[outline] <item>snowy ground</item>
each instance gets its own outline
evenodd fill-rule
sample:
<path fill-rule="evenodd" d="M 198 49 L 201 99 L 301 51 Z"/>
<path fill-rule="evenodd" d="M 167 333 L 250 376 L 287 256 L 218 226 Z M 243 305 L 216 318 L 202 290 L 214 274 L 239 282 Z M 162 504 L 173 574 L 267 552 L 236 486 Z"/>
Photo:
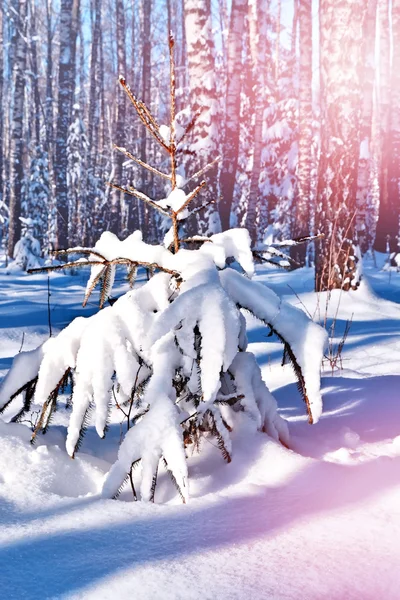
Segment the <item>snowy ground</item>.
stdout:
<path fill-rule="evenodd" d="M 290 366 L 281 367 L 282 347 L 257 323 L 251 323 L 251 348 L 257 355 L 265 377 L 291 427 L 292 450 L 285 450 L 260 433 L 251 447 L 242 437 L 234 440 L 234 461 L 227 466 L 212 443 L 203 442 L 202 452 L 189 458 L 191 503 L 183 507 L 166 476 L 157 488 L 155 504 L 133 503 L 128 488 L 116 502 L 97 499 L 103 476 L 116 456 L 121 430 L 116 417 L 105 440 L 100 440 L 90 427 L 76 460 L 68 459 L 64 447 L 67 412 L 61 410 L 49 432 L 32 448 L 28 426 L 0 423 L 0 597 L 7 599 L 83 598 L 94 599 L 252 599 L 340 600 L 399 599 L 400 593 L 400 303 L 400 274 L 383 272 L 366 263 L 367 282 L 357 293 L 333 293 L 328 305 L 328 328 L 337 312 L 333 356 L 349 319 L 353 318 L 342 355 L 341 368 L 332 368 L 326 360 L 323 374 L 324 414 L 317 426 L 309 427 Z M 0 377 L 4 376 L 18 350 L 33 348 L 49 336 L 47 276 L 8 275 L 0 269 Z M 258 278 L 317 318 L 326 315 L 326 296 L 312 294 L 312 271 L 304 270 L 293 273 L 259 271 Z M 88 314 L 96 307 L 81 308 L 84 277 L 50 276 L 50 313 L 53 330 L 59 329 L 79 314 Z"/>

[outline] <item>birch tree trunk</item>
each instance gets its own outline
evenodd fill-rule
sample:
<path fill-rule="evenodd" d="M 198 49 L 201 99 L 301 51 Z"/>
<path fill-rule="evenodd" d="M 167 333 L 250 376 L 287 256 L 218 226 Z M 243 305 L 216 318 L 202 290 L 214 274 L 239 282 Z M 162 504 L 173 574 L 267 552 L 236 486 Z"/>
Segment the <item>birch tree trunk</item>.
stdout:
<path fill-rule="evenodd" d="M 399 228 L 400 204 L 400 71 L 399 67 L 400 63 L 400 0 L 392 0 L 392 21 L 393 43 L 392 62 L 391 85 L 390 138 L 390 143 L 389 147 L 390 157 L 388 173 L 389 220 L 393 225 L 393 232 L 388 233 L 394 238 L 396 235 L 396 247 L 393 249 L 398 252 L 399 248 L 400 232 Z"/>
<path fill-rule="evenodd" d="M 36 148 L 40 147 L 41 139 L 40 133 L 41 121 L 41 104 L 39 84 L 39 72 L 38 68 L 37 45 L 39 37 L 37 34 L 37 25 L 36 8 L 34 2 L 30 1 L 30 31 L 29 35 L 31 60 L 32 82 L 34 102 L 34 135 Z"/>
<path fill-rule="evenodd" d="M 27 0 L 19 0 L 16 20 L 17 24 L 16 38 L 13 71 L 13 104 L 11 128 L 10 153 L 10 194 L 9 217 L 8 254 L 12 259 L 16 242 L 19 240 L 21 232 L 21 221 L 20 223 L 22 193 L 23 189 L 24 171 L 23 159 L 24 153 L 23 119 L 24 111 L 25 87 L 26 54 L 27 54 L 26 36 L 27 26 L 27 13 L 28 5 Z"/>
<path fill-rule="evenodd" d="M 99 145 L 100 129 L 101 92 L 100 85 L 102 74 L 100 70 L 100 50 L 101 26 L 101 14 L 102 0 L 95 0 L 92 7 L 94 14 L 92 17 L 92 40 L 90 60 L 89 106 L 88 111 L 88 126 L 87 130 L 88 134 L 87 171 L 87 182 L 86 187 L 87 191 L 86 214 L 82 214 L 82 225 L 84 244 L 89 245 L 90 241 L 93 236 L 92 229 L 94 210 L 97 196 L 98 176 Z"/>
<path fill-rule="evenodd" d="M 368 0 L 368 4 L 363 36 L 363 88 L 362 111 L 361 137 L 358 172 L 357 206 L 356 225 L 357 238 L 362 255 L 369 249 L 372 241 L 367 228 L 367 214 L 370 192 L 370 187 L 372 163 L 372 144 L 371 146 L 372 135 L 373 99 L 375 75 L 375 46 L 376 32 L 377 0 Z"/>
<path fill-rule="evenodd" d="M 0 109 L 3 114 L 4 108 L 4 99 L 3 95 L 4 89 L 4 50 L 3 45 L 4 41 L 3 32 L 3 11 L 0 11 Z M 4 156 L 3 152 L 4 146 L 4 141 L 3 137 L 4 133 L 3 120 L 1 117 L 0 122 L 0 208 L 3 201 L 4 186 L 3 171 Z"/>
<path fill-rule="evenodd" d="M 294 204 L 295 211 L 293 231 L 295 237 L 308 236 L 310 233 L 311 174 L 313 160 L 312 153 L 312 144 L 313 134 L 312 127 L 313 119 L 312 96 L 312 0 L 299 0 L 300 57 L 299 74 L 299 136 L 297 178 L 297 200 Z M 306 245 L 294 246 L 293 258 L 301 265 L 305 265 Z"/>
<path fill-rule="evenodd" d="M 321 85 L 322 103 L 321 146 L 317 198 L 319 208 L 317 216 L 317 228 L 324 236 L 320 242 L 316 258 L 316 291 L 338 288 L 347 290 L 356 285 L 356 262 L 354 256 L 353 234 L 356 204 L 358 155 L 359 151 L 361 100 L 361 53 L 364 17 L 366 8 L 364 0 L 322 0 L 320 13 L 321 55 Z"/>
<path fill-rule="evenodd" d="M 252 0 L 249 4 L 250 47 L 253 60 L 253 81 L 255 122 L 254 129 L 253 152 L 253 159 L 248 206 L 245 225 L 249 232 L 252 240 L 255 245 L 258 236 L 257 223 L 258 212 L 261 202 L 266 200 L 261 197 L 259 184 L 261 169 L 263 118 L 267 95 L 269 91 L 266 79 L 268 64 L 271 60 L 271 50 L 268 43 L 267 34 L 268 13 L 265 0 Z"/>
<path fill-rule="evenodd" d="M 146 106 L 150 108 L 151 96 L 151 22 L 152 0 L 148 0 L 143 6 L 142 52 L 142 99 Z M 150 147 L 152 142 L 149 138 L 147 128 L 141 127 L 140 158 L 145 162 L 149 162 L 149 157 Z M 150 213 L 149 208 L 140 202 L 140 208 L 141 216 L 140 223 L 147 239 L 150 233 L 149 229 Z M 151 196 L 152 194 L 152 175 L 145 169 L 141 169 L 141 187 L 142 191 Z M 132 199 L 131 206 L 133 209 L 139 202 Z"/>
<path fill-rule="evenodd" d="M 221 190 L 221 199 L 219 205 L 219 209 L 222 231 L 230 228 L 230 219 L 238 161 L 240 108 L 241 102 L 242 56 L 244 25 L 248 0 L 233 0 L 231 12 L 227 54 L 227 80 L 225 122 L 225 135 L 223 151 L 223 160 L 220 180 Z"/>
<path fill-rule="evenodd" d="M 53 98 L 53 40 L 51 10 L 51 0 L 46 0 L 46 22 L 47 42 L 46 65 L 46 101 L 45 105 L 46 123 L 46 148 L 49 158 L 49 162 L 52 163 L 53 153 L 54 130 Z"/>
<path fill-rule="evenodd" d="M 185 0 L 185 28 L 187 43 L 187 53 L 192 113 L 201 112 L 191 133 L 191 139 L 190 150 L 195 153 L 195 157 L 191 159 L 191 164 L 188 175 L 215 159 L 218 154 L 218 141 L 219 133 L 218 122 L 219 104 L 216 93 L 215 74 L 215 50 L 212 32 L 211 13 L 211 5 L 210 0 Z M 218 213 L 215 205 L 210 205 L 207 210 L 202 211 L 198 219 L 197 233 L 204 234 L 214 233 L 220 229 L 220 222 Z M 219 198 L 219 191 L 217 170 L 214 166 L 206 175 L 207 187 L 201 195 L 201 203 L 217 202 Z"/>
<path fill-rule="evenodd" d="M 126 61 L 125 38 L 125 22 L 124 5 L 123 0 L 116 0 L 116 20 L 118 76 L 121 75 L 126 76 Z M 122 89 L 118 86 L 116 97 L 116 119 L 115 142 L 117 146 L 124 147 L 126 138 L 125 133 L 126 96 Z M 123 195 L 119 190 L 113 189 L 111 195 L 110 231 L 117 235 L 120 233 L 122 220 L 121 219 L 121 210 L 124 199 Z M 122 177 L 124 157 L 120 152 L 114 152 L 113 157 L 113 165 L 114 179 L 119 185 L 123 185 Z"/>
<path fill-rule="evenodd" d="M 380 198 L 379 211 L 374 247 L 377 251 L 384 252 L 388 249 L 392 252 L 397 250 L 398 223 L 396 221 L 396 208 L 393 203 L 394 199 L 389 195 L 393 189 L 389 180 L 389 169 L 391 164 L 392 136 L 390 118 L 394 119 L 394 126 L 396 126 L 397 117 L 394 113 L 394 106 L 396 102 L 396 91 L 392 86 L 392 106 L 391 102 L 391 84 L 396 86 L 396 77 L 395 72 L 400 66 L 393 61 L 392 72 L 392 82 L 390 74 L 390 25 L 389 14 L 390 4 L 389 0 L 379 0 L 380 62 L 379 100 L 380 110 L 380 137 L 381 147 L 379 183 Z M 397 18 L 397 1 L 393 6 L 392 22 L 394 47 L 393 58 L 394 60 L 400 32 L 395 30 Z"/>
<path fill-rule="evenodd" d="M 73 100 L 75 84 L 75 71 L 76 41 L 78 28 L 79 0 L 62 0 L 60 18 L 60 46 L 58 92 L 57 133 L 55 155 L 55 173 L 57 216 L 57 248 L 64 248 L 68 246 L 68 225 L 69 217 L 67 175 L 68 164 L 67 149 L 67 142 L 69 126 L 71 122 Z"/>

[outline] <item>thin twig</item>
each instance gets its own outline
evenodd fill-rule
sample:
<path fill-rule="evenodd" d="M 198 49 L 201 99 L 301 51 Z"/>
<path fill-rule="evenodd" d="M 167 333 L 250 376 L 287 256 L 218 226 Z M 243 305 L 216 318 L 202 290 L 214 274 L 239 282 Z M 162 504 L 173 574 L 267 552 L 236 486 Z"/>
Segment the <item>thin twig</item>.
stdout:
<path fill-rule="evenodd" d="M 221 161 L 222 156 L 218 156 L 218 157 L 209 163 L 204 167 L 191 176 L 190 178 L 185 181 L 185 185 L 186 185 L 191 181 L 201 176 L 209 170 L 216 164 Z"/>
<path fill-rule="evenodd" d="M 52 337 L 51 315 L 50 306 L 50 298 L 51 294 L 50 289 L 50 276 L 48 273 L 47 288 L 47 302 L 48 316 L 49 336 L 50 337 Z"/>
<path fill-rule="evenodd" d="M 98 258 L 103 261 L 106 261 L 106 258 L 96 250 L 88 248 L 74 247 L 75 248 L 63 249 L 54 251 L 51 253 L 55 255 L 70 254 L 77 254 L 79 253 L 85 255 L 92 255 Z"/>
<path fill-rule="evenodd" d="M 165 216 L 171 217 L 170 213 L 168 212 L 151 199 L 145 194 L 139 191 L 132 187 L 128 189 L 122 187 L 118 185 L 111 182 L 107 182 L 108 186 L 128 194 L 136 197 L 148 204 Z"/>
<path fill-rule="evenodd" d="M 176 100 L 175 66 L 174 55 L 174 39 L 171 31 L 169 34 L 169 46 L 170 68 L 170 142 L 169 149 L 171 160 L 171 178 L 172 190 L 176 189 L 176 148 L 175 137 L 176 133 L 175 126 Z M 179 247 L 179 240 L 178 242 L 178 249 Z"/>
<path fill-rule="evenodd" d="M 18 353 L 21 353 L 24 343 L 25 336 L 25 332 L 23 332 L 22 337 L 21 343 Z"/>
<path fill-rule="evenodd" d="M 127 419 L 127 429 L 129 432 L 130 426 L 130 420 L 134 397 L 136 393 L 138 378 L 140 371 L 142 367 L 142 363 L 141 363 L 137 371 L 134 384 L 131 395 L 131 400 L 128 412 Z"/>
<path fill-rule="evenodd" d="M 162 147 L 170 154 L 170 149 L 161 136 L 159 132 L 159 129 L 156 121 L 148 109 L 143 102 L 138 101 L 131 91 L 124 78 L 121 75 L 119 78 L 119 82 L 121 86 L 127 95 L 129 99 L 133 105 L 139 117 L 148 130 Z"/>
<path fill-rule="evenodd" d="M 120 152 L 126 156 L 126 157 L 135 162 L 144 168 L 155 174 L 160 176 L 168 180 L 171 180 L 171 176 L 162 172 L 155 168 L 138 158 L 133 155 L 127 150 L 125 148 L 114 145 L 114 149 Z"/>
<path fill-rule="evenodd" d="M 190 213 L 192 215 L 197 213 L 203 210 L 212 204 L 214 204 L 217 202 L 213 199 L 206 202 L 206 203 L 200 206 L 193 209 Z"/>
<path fill-rule="evenodd" d="M 205 186 L 207 182 L 203 181 L 188 195 L 188 196 L 185 202 L 184 203 L 176 212 L 177 216 L 179 214 L 186 209 L 186 208 L 190 203 L 198 194 Z"/>
<path fill-rule="evenodd" d="M 93 266 L 106 264 L 102 261 L 72 261 L 74 262 L 65 263 L 61 265 L 56 265 L 44 267 L 30 269 L 26 272 L 30 273 L 48 272 L 66 269 L 76 267 L 86 266 L 89 265 Z"/>

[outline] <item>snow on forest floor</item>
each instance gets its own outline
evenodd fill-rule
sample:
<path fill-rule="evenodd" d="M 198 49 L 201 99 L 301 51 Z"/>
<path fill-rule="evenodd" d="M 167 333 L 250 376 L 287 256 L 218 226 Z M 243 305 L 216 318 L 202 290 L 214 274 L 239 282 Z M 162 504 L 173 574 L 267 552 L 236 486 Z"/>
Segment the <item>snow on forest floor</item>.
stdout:
<path fill-rule="evenodd" d="M 258 278 L 318 319 L 328 315 L 327 327 L 337 314 L 333 355 L 349 319 L 353 319 L 342 354 L 341 368 L 333 368 L 325 361 L 323 375 L 324 415 L 317 425 L 309 426 L 290 365 L 281 368 L 282 346 L 257 322 L 251 322 L 250 349 L 256 353 L 265 378 L 276 397 L 283 416 L 289 421 L 293 450 L 287 450 L 260 433 L 250 446 L 246 437 L 235 437 L 233 463 L 225 464 L 211 439 L 203 442 L 201 453 L 189 457 L 191 502 L 182 506 L 167 476 L 160 477 L 155 504 L 133 503 L 128 487 L 116 502 L 97 497 L 103 477 L 116 457 L 121 430 L 117 413 L 105 440 L 100 440 L 90 426 L 76 460 L 69 459 L 64 448 L 68 410 L 59 410 L 50 431 L 32 448 L 28 426 L 0 422 L 0 597 L 7 599 L 83 598 L 94 599 L 252 599 L 340 600 L 399 599 L 400 593 L 400 305 L 400 274 L 383 272 L 367 262 L 366 280 L 358 292 L 332 293 L 326 314 L 326 296 L 312 293 L 313 271 L 305 269 L 292 273 L 258 270 Z M 0 377 L 4 376 L 18 350 L 34 348 L 49 336 L 47 275 L 6 274 L 4 268 L 0 272 Z M 85 276 L 50 275 L 50 318 L 55 332 L 77 316 L 95 311 L 95 298 L 87 309 L 81 309 Z"/>

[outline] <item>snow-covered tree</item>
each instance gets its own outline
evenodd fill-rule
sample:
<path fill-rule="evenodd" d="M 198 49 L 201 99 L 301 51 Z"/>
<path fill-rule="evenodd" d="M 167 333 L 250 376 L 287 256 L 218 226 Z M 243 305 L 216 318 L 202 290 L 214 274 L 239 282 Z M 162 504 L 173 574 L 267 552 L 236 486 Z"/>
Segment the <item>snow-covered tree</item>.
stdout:
<path fill-rule="evenodd" d="M 86 210 L 86 195 L 87 191 L 86 186 L 85 161 L 88 148 L 88 144 L 85 130 L 81 115 L 81 110 L 79 104 L 74 104 L 73 109 L 72 122 L 69 128 L 67 143 L 67 175 L 68 197 L 69 205 L 68 209 L 69 219 L 69 233 L 68 238 L 72 244 L 81 243 L 85 236 L 85 228 L 87 215 Z"/>
<path fill-rule="evenodd" d="M 69 379 L 73 381 L 72 407 L 66 442 L 67 453 L 73 458 L 79 448 L 93 408 L 94 423 L 99 437 L 104 437 L 113 403 L 127 414 L 128 430 L 118 452 L 118 458 L 105 479 L 102 491 L 104 497 L 116 497 L 134 467 L 140 463 L 140 498 L 150 501 L 154 496 L 159 462 L 163 461 L 184 502 L 190 497 L 185 448 L 197 448 L 203 437 L 214 436 L 225 460 L 229 463 L 235 455 L 230 433 L 235 428 L 247 432 L 251 444 L 252 432 L 263 431 L 276 441 L 289 447 L 290 439 L 287 423 L 278 414 L 276 402 L 263 379 L 255 357 L 247 348 L 246 314 L 252 313 L 283 343 L 286 356 L 293 364 L 310 423 L 316 423 L 321 415 L 320 368 L 327 333 L 301 310 L 286 303 L 264 285 L 253 280 L 254 266 L 250 235 L 246 229 L 234 229 L 208 236 L 182 237 L 182 222 L 193 214 L 192 201 L 204 187 L 204 181 L 188 194 L 184 189 L 186 181 L 178 172 L 177 160 L 179 143 L 175 121 L 174 71 L 171 67 L 171 116 L 168 132 L 159 127 L 147 107 L 136 99 L 123 78 L 121 85 L 143 122 L 159 144 L 170 156 L 171 171 L 168 175 L 141 161 L 143 167 L 169 181 L 170 191 L 164 199 L 154 200 L 132 188 L 118 190 L 133 194 L 170 221 L 170 225 L 162 244 L 150 245 L 143 241 L 141 231 L 136 231 L 121 242 L 113 232 L 104 232 L 93 248 L 76 247 L 65 251 L 66 255 L 81 254 L 83 258 L 54 268 L 91 266 L 84 304 L 99 282 L 101 311 L 88 318 L 78 317 L 59 334 L 34 350 L 18 354 L 0 389 L 0 412 L 21 396 L 22 404 L 13 420 L 19 420 L 33 402 L 43 406 L 33 437 L 47 429 L 61 390 Z M 146 283 L 126 293 L 110 306 L 103 306 L 111 294 L 118 264 L 128 267 L 128 278 L 133 282 L 138 268 L 145 268 L 151 275 Z M 173 43 L 170 39 L 171 66 Z M 119 149 L 129 156 L 127 149 Z"/>
<path fill-rule="evenodd" d="M 34 236 L 35 230 L 40 229 L 40 224 L 29 216 L 28 218 L 20 217 L 21 225 L 21 236 L 15 245 L 13 257 L 17 266 L 26 272 L 31 269 L 40 268 L 42 263 L 41 258 L 41 248 L 39 240 Z"/>
<path fill-rule="evenodd" d="M 48 229 L 49 197 L 50 193 L 49 188 L 49 182 L 48 157 L 47 153 L 42 146 L 37 146 L 31 159 L 31 166 L 29 180 L 26 184 L 26 192 L 24 201 L 22 207 L 22 213 L 25 218 L 32 219 L 34 226 L 33 235 L 38 240 L 40 247 L 46 251 L 49 250 L 48 237 Z"/>

